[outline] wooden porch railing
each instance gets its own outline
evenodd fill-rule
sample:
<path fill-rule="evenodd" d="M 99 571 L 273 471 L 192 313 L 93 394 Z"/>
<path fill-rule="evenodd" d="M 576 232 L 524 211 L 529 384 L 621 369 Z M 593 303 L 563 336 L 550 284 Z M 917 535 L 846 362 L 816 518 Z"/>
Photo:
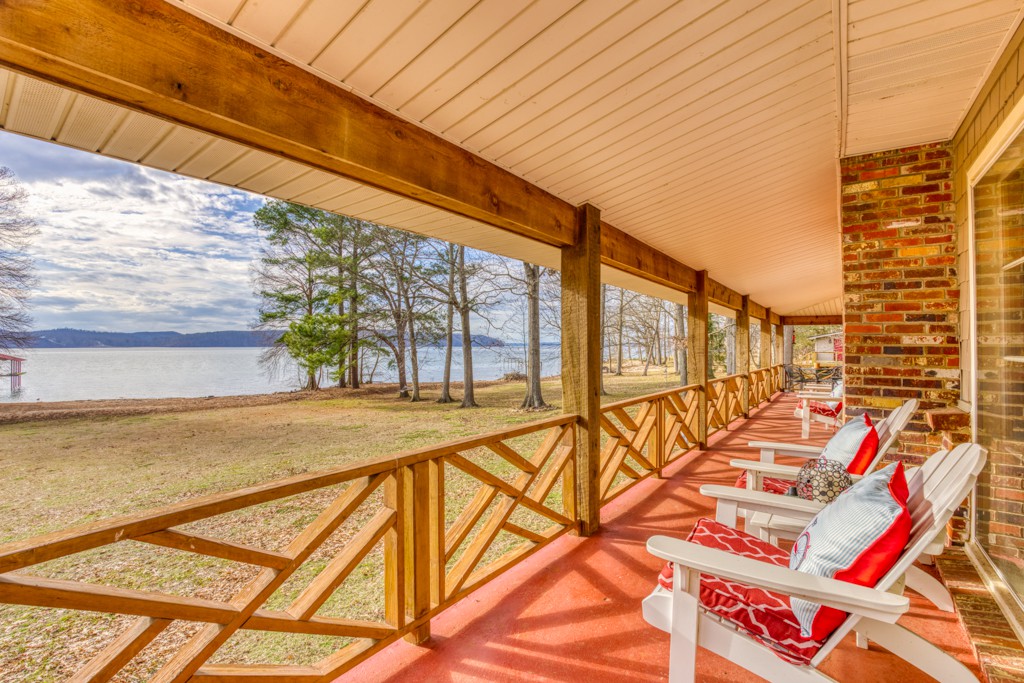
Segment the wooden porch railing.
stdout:
<path fill-rule="evenodd" d="M 695 384 L 604 405 L 601 412 L 602 448 L 600 455 L 600 498 L 602 505 L 613 499 L 646 477 L 660 472 L 663 467 L 697 445 L 698 397 L 700 386 Z"/>
<path fill-rule="evenodd" d="M 710 381 L 707 386 L 708 398 L 708 411 L 707 422 L 709 435 L 728 426 L 735 419 L 743 415 L 741 400 L 742 392 L 746 390 L 747 377 L 743 374 L 736 374 Z"/>
<path fill-rule="evenodd" d="M 775 367 L 753 370 L 748 374 L 749 400 L 749 405 L 753 407 L 769 399 L 773 393 L 777 392 L 777 372 Z"/>
<path fill-rule="evenodd" d="M 251 681 L 329 681 L 401 636 L 422 637 L 430 618 L 575 526 L 575 415 L 562 415 L 495 433 L 222 494 L 200 498 L 156 510 L 82 526 L 0 547 L 0 602 L 137 616 L 136 620 L 74 676 L 73 681 L 107 681 L 176 620 L 204 624 L 182 644 L 151 681 Z M 24 573 L 39 564 L 131 540 L 250 566 L 255 572 L 229 600 L 213 600 L 150 590 L 118 588 Z M 267 548 L 235 542 L 195 530 L 217 530 L 219 516 L 313 492 L 322 492 L 321 506 L 285 547 Z M 343 637 L 343 645 L 313 667 L 208 663 L 234 633 L 247 630 Z M 368 621 L 321 615 L 320 610 L 373 551 L 383 552 L 383 619 Z M 268 607 L 268 601 L 290 579 L 289 601 L 284 609 Z M 528 451 L 521 445 L 509 445 L 520 436 L 538 443 Z M 453 479 L 458 479 L 460 495 L 452 495 Z"/>
<path fill-rule="evenodd" d="M 193 500 L 0 546 L 0 603 L 78 610 L 136 617 L 71 679 L 91 683 L 110 680 L 161 634 L 179 622 L 198 623 L 152 677 L 152 681 L 329 681 L 401 637 L 418 642 L 429 635 L 429 619 L 563 534 L 576 529 L 577 415 L 561 415 L 498 432 Z M 741 415 L 740 395 L 749 390 L 752 402 L 770 399 L 771 391 L 781 385 L 781 366 L 711 381 L 706 388 L 693 384 L 603 406 L 599 493 L 602 505 L 698 446 L 699 392 L 708 391 L 708 426 L 720 430 Z M 240 577 L 233 596 L 219 600 L 152 589 L 120 587 L 54 577 L 49 562 L 88 563 L 92 554 L 124 547 L 128 541 L 149 560 L 166 551 L 220 562 Z M 228 663 L 222 649 L 234 634 L 254 631 L 341 638 L 340 644 L 316 664 L 310 666 Z M 288 506 L 301 506 L 302 520 L 281 544 L 240 542 L 224 533 L 231 514 L 249 514 L 256 525 Z M 346 590 L 373 591 L 380 608 L 377 618 L 342 618 L 332 598 Z M 367 562 L 383 581 L 368 588 L 353 578 Z"/>

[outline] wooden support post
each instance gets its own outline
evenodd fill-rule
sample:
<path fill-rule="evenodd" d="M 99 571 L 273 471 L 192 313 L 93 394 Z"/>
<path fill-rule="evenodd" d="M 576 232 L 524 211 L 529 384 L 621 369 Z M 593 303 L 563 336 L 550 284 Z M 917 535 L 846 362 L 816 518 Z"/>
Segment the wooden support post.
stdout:
<path fill-rule="evenodd" d="M 445 540 L 446 523 L 444 473 L 443 459 L 436 458 L 429 461 L 430 495 L 430 518 L 429 529 L 430 539 L 429 543 L 431 563 L 430 572 L 430 595 L 431 607 L 437 607 L 445 598 Z"/>
<path fill-rule="evenodd" d="M 578 414 L 576 505 L 578 513 L 580 536 L 590 536 L 598 530 L 600 517 L 600 383 L 601 362 L 600 211 L 589 203 L 576 209 L 577 237 L 576 244 L 561 249 L 562 305 L 562 370 L 563 402 L 567 411 Z"/>
<path fill-rule="evenodd" d="M 563 445 L 573 448 L 575 452 L 572 461 L 563 471 L 562 478 L 563 493 L 562 498 L 564 515 L 573 521 L 579 518 L 576 503 L 576 494 L 579 445 L 576 425 L 574 425 L 563 435 Z"/>
<path fill-rule="evenodd" d="M 707 448 L 708 422 L 708 398 L 707 391 L 708 375 L 708 278 L 707 271 L 698 271 L 695 291 L 688 294 L 688 340 L 687 347 L 689 384 L 699 384 L 701 388 L 698 393 L 698 429 L 697 433 L 698 447 L 703 450 Z"/>
<path fill-rule="evenodd" d="M 405 615 L 406 570 L 405 572 L 406 555 L 403 536 L 400 532 L 405 522 L 403 511 L 405 507 L 405 489 L 404 480 L 407 473 L 405 469 L 400 467 L 384 482 L 384 505 L 397 513 L 398 521 L 395 528 L 389 529 L 384 538 L 385 604 L 385 621 L 395 628 L 403 628 L 406 622 Z"/>
<path fill-rule="evenodd" d="M 652 407 L 655 423 L 648 436 L 648 457 L 656 468 L 655 477 L 662 478 L 662 473 L 667 457 L 667 449 L 665 443 L 665 402 L 669 399 L 662 398 L 652 401 Z"/>
<path fill-rule="evenodd" d="M 765 319 L 761 320 L 760 331 L 760 350 L 759 368 L 767 368 L 771 366 L 771 349 L 772 341 L 770 317 L 770 309 L 766 309 Z"/>
<path fill-rule="evenodd" d="M 406 590 L 405 611 L 411 622 L 427 613 L 431 606 L 431 582 L 432 566 L 438 563 L 439 555 L 431 557 L 432 497 L 431 461 L 424 461 L 408 468 L 404 481 L 405 492 L 404 501 L 405 584 Z M 405 640 L 414 644 L 420 644 L 430 638 L 430 625 L 428 621 L 406 635 Z"/>
<path fill-rule="evenodd" d="M 782 365 L 784 356 L 784 347 L 785 337 L 784 326 L 780 323 L 775 326 L 775 333 L 774 337 L 775 341 L 774 348 L 774 365 Z M 773 387 L 774 391 L 778 391 L 782 390 L 782 386 L 784 373 L 774 375 L 775 379 L 773 383 Z"/>
<path fill-rule="evenodd" d="M 740 411 L 745 419 L 749 416 L 750 396 L 752 389 L 750 378 L 750 301 L 749 296 L 743 295 L 741 302 L 741 308 L 737 311 L 736 320 L 736 333 L 735 337 L 736 347 L 736 372 L 744 375 L 746 386 L 740 393 Z"/>

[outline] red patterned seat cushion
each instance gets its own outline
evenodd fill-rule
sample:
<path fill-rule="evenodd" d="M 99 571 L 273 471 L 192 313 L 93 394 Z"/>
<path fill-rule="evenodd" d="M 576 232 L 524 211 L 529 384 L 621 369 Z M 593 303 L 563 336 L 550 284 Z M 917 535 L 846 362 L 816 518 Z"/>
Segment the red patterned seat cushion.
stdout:
<path fill-rule="evenodd" d="M 843 404 L 842 402 L 837 403 L 835 407 L 831 407 L 828 403 L 824 403 L 815 401 L 810 401 L 810 409 L 812 413 L 828 417 L 837 417 L 842 410 Z"/>
<path fill-rule="evenodd" d="M 796 485 L 795 481 L 772 477 L 764 477 L 762 480 L 763 487 L 761 490 L 775 494 L 784 495 L 788 492 L 789 488 Z M 745 471 L 736 479 L 735 486 L 741 488 L 746 488 L 748 471 Z"/>
<path fill-rule="evenodd" d="M 844 405 L 841 401 L 830 407 L 828 403 L 810 400 L 810 409 L 811 413 L 831 418 L 836 418 L 841 412 Z M 799 411 L 803 409 L 804 405 L 804 399 L 798 402 L 796 413 L 799 416 Z"/>
<path fill-rule="evenodd" d="M 796 663 L 808 663 L 824 643 L 801 636 L 800 626 L 791 608 L 788 596 L 702 574 L 700 590 L 700 603 L 716 615 L 734 624 L 756 640 L 770 648 L 781 658 Z M 789 553 L 755 537 L 707 518 L 702 518 L 697 523 L 687 540 L 705 547 L 720 549 L 731 553 L 781 566 L 789 566 Z M 671 591 L 673 568 L 669 562 L 659 576 L 659 585 Z"/>

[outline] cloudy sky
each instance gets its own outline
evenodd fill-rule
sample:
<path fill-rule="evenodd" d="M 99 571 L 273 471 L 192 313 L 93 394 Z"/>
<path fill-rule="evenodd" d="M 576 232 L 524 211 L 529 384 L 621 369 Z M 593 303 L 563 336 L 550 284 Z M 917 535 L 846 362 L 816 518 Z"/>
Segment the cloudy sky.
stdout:
<path fill-rule="evenodd" d="M 252 214 L 263 202 L 259 196 L 19 136 L 0 131 L 0 165 L 11 168 L 29 195 L 26 211 L 38 221 L 39 234 L 32 246 L 40 284 L 31 301 L 36 330 L 63 327 L 109 331 L 173 330 L 189 332 L 247 328 L 257 313 L 250 287 L 249 264 L 258 250 L 258 234 L 252 224 Z"/>

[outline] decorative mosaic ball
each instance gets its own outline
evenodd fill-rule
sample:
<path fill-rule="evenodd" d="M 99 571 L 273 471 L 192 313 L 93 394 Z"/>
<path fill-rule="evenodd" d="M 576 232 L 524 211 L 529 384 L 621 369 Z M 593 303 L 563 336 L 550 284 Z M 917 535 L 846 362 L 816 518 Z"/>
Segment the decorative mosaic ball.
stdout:
<path fill-rule="evenodd" d="M 835 500 L 839 495 L 853 484 L 852 479 L 843 464 L 837 461 L 820 458 L 804 465 L 800 470 L 797 477 L 797 492 L 800 497 L 824 503 L 829 503 Z"/>

